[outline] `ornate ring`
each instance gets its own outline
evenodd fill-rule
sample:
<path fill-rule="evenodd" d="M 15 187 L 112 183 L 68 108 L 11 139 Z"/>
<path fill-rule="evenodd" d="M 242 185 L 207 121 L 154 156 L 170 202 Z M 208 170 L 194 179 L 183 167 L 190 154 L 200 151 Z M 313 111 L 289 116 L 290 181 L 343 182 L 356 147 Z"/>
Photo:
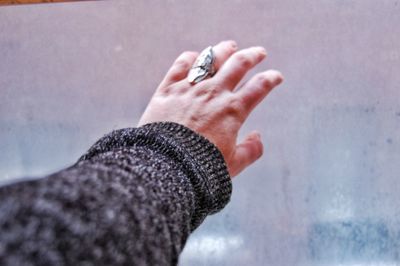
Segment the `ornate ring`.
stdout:
<path fill-rule="evenodd" d="M 188 76 L 188 80 L 191 84 L 195 84 L 205 79 L 214 75 L 215 73 L 214 63 L 215 59 L 212 47 L 213 46 L 209 46 L 200 53 L 192 67 L 189 72 Z"/>

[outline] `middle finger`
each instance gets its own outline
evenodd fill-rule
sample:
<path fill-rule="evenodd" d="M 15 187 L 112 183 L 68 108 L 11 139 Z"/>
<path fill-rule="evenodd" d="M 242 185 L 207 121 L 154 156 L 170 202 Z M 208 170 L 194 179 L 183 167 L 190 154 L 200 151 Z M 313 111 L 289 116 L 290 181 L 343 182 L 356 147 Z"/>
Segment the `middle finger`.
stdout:
<path fill-rule="evenodd" d="M 215 75 L 212 79 L 214 83 L 215 82 L 222 85 L 232 91 L 238 84 L 247 72 L 263 60 L 266 56 L 266 50 L 262 47 L 252 47 L 245 49 L 241 50 L 235 53 L 224 63 L 219 71 Z"/>

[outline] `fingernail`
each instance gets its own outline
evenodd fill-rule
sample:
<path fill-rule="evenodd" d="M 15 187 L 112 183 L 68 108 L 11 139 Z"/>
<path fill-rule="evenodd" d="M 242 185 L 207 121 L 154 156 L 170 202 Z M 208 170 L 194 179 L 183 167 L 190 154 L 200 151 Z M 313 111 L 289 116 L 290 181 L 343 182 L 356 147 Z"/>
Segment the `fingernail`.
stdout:
<path fill-rule="evenodd" d="M 255 49 L 261 54 L 265 56 L 267 55 L 266 49 L 264 47 L 258 46 L 253 48 Z"/>
<path fill-rule="evenodd" d="M 278 71 L 274 71 L 276 72 L 275 80 L 274 84 L 275 82 L 275 85 L 278 85 L 283 82 L 284 78 L 282 74 L 280 74 L 282 73 Z"/>

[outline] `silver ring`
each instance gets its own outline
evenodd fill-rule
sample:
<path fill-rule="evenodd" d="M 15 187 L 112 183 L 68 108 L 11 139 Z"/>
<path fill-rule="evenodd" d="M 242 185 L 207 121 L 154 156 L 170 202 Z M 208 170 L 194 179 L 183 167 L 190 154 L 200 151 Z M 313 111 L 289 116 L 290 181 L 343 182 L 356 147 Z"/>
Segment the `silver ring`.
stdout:
<path fill-rule="evenodd" d="M 212 46 L 209 46 L 200 53 L 192 67 L 189 72 L 188 76 L 188 80 L 191 84 L 195 84 L 205 79 L 214 75 L 215 74 L 215 70 L 214 63 L 215 59 L 213 51 Z"/>

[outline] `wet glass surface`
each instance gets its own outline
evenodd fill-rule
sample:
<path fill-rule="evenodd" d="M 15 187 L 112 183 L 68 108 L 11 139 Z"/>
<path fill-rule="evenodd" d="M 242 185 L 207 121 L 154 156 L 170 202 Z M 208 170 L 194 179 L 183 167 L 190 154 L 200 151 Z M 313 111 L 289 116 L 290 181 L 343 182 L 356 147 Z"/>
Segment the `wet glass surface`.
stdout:
<path fill-rule="evenodd" d="M 280 69 L 286 77 L 285 83 L 271 94 L 257 109 L 243 128 L 242 135 L 254 129 L 260 129 L 266 147 L 264 157 L 234 180 L 234 191 L 231 202 L 221 213 L 209 217 L 190 238 L 181 257 L 180 265 L 302 265 L 385 266 L 400 265 L 400 97 L 400 1 L 378 1 L 306 1 L 259 1 L 161 1 L 155 2 L 126 0 L 6 7 L 0 7 L 0 174 L 3 183 L 21 176 L 40 176 L 72 164 L 95 140 L 113 129 L 135 125 L 162 76 L 177 55 L 184 50 L 200 50 L 223 39 L 235 39 L 241 47 L 263 44 L 269 53 L 268 60 L 251 73 L 269 68 Z"/>

